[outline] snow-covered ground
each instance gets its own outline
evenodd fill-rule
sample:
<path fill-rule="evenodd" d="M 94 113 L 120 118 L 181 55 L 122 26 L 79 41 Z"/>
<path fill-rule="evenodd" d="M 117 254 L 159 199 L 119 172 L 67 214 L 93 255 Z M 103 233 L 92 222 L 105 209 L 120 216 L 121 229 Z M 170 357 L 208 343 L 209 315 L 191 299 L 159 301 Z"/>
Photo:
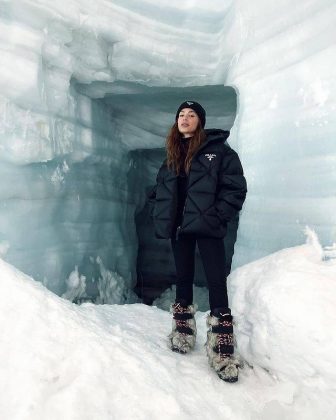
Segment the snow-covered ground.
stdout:
<path fill-rule="evenodd" d="M 170 351 L 165 341 L 170 329 L 171 317 L 167 311 L 141 304 L 125 305 L 76 305 L 57 296 L 4 261 L 0 260 L 1 281 L 0 286 L 0 420 L 26 420 L 189 419 L 300 420 L 320 418 L 334 420 L 336 401 L 336 338 L 334 332 L 336 320 L 336 259 L 327 257 L 313 233 L 309 233 L 306 245 L 286 249 L 239 268 L 230 275 L 230 292 L 233 312 L 236 320 L 236 333 L 240 353 L 247 362 L 237 384 L 226 384 L 208 367 L 204 345 L 206 333 L 205 312 L 197 312 L 198 335 L 196 348 L 190 355 L 180 355 Z"/>

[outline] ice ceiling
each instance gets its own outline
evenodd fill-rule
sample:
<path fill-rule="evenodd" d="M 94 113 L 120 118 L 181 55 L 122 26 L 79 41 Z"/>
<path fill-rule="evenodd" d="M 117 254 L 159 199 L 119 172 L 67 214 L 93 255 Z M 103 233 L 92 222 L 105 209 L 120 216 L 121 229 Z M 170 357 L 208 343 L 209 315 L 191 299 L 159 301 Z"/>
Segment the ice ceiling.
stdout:
<path fill-rule="evenodd" d="M 64 292 L 66 280 L 77 265 L 89 280 L 106 270 L 119 274 L 128 288 L 137 283 L 138 233 L 147 222 L 141 216 L 145 203 L 145 189 L 153 183 L 166 133 L 179 103 L 186 97 L 202 101 L 208 112 L 207 127 L 231 128 L 230 145 L 238 151 L 244 167 L 249 188 L 248 197 L 241 215 L 233 266 L 242 265 L 282 248 L 302 243 L 305 224 L 314 228 L 325 246 L 335 241 L 336 227 L 336 165 L 335 124 L 336 4 L 326 0 L 269 2 L 265 0 L 207 1 L 74 1 L 70 0 L 14 1 L 0 2 L 0 232 L 0 251 L 4 258 L 60 294 Z M 164 271 L 169 265 L 167 244 L 145 235 L 149 251 L 144 263 L 149 269 L 154 257 L 158 276 L 159 261 L 164 261 Z M 234 107 L 237 98 L 237 116 Z"/>

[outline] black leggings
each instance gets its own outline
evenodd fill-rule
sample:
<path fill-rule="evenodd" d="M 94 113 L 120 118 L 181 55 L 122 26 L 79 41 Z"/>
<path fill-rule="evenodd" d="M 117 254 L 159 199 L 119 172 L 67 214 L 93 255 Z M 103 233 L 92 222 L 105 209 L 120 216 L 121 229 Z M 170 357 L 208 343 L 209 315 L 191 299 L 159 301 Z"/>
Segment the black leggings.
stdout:
<path fill-rule="evenodd" d="M 210 309 L 213 310 L 216 308 L 228 308 L 228 302 L 226 278 L 225 256 L 224 239 L 210 238 L 199 238 L 184 236 L 180 235 L 177 241 L 174 236 L 171 240 L 172 248 L 175 262 L 177 278 L 176 287 L 176 302 L 182 299 L 187 301 L 187 304 L 193 304 L 193 285 L 195 265 L 195 246 L 197 242 L 204 268 L 208 284 L 209 292 L 209 299 Z"/>

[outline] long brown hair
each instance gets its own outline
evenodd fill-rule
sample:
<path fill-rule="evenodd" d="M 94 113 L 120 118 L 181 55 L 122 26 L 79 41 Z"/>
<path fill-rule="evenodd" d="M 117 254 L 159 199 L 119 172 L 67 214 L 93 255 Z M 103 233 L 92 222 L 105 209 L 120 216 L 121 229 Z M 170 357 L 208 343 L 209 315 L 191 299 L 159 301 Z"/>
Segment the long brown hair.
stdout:
<path fill-rule="evenodd" d="M 184 165 L 185 172 L 188 174 L 190 170 L 191 162 L 193 156 L 196 151 L 206 138 L 206 134 L 199 121 L 198 126 L 193 136 L 190 141 L 188 152 L 184 163 L 182 160 L 181 144 L 180 140 L 182 136 L 178 129 L 178 125 L 176 121 L 175 123 L 171 128 L 169 132 L 166 140 L 167 160 L 167 164 L 168 168 L 176 171 L 177 175 L 179 175 Z"/>

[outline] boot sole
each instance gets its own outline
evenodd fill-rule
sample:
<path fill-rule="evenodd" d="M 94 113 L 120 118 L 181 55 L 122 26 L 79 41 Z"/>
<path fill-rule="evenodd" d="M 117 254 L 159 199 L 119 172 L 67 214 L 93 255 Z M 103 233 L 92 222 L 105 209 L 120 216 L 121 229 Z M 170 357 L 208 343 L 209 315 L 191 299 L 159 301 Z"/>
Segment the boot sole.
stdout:
<path fill-rule="evenodd" d="M 234 383 L 238 381 L 238 377 L 234 378 L 223 378 L 219 375 L 218 375 L 220 379 L 224 381 L 225 382 L 230 383 Z"/>
<path fill-rule="evenodd" d="M 189 352 L 185 351 L 184 351 L 178 348 L 174 347 L 173 347 L 170 349 L 174 352 L 182 354 L 186 354 Z"/>

